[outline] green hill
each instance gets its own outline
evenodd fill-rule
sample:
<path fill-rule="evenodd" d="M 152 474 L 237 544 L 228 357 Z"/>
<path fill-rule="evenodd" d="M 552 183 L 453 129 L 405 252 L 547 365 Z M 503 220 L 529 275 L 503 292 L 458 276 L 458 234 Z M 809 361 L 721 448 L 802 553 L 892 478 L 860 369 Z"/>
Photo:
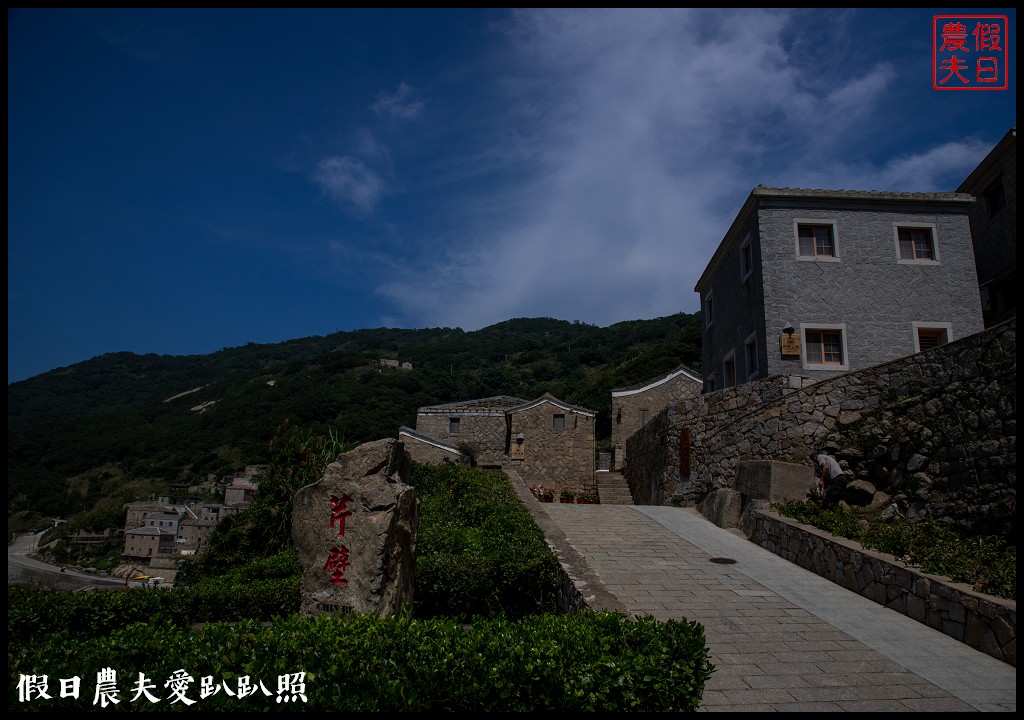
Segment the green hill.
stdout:
<path fill-rule="evenodd" d="M 209 473 L 224 475 L 266 461 L 267 445 L 284 423 L 324 433 L 329 429 L 348 444 L 395 436 L 400 425 L 414 426 L 417 407 L 502 394 L 531 399 L 547 391 L 568 402 L 596 409 L 598 440 L 610 436 L 610 389 L 640 383 L 683 364 L 700 369 L 700 316 L 678 314 L 662 318 L 625 322 L 606 327 L 542 318 L 510 320 L 469 333 L 457 328 L 356 330 L 263 345 L 254 343 L 201 356 L 167 356 L 112 353 L 12 384 L 8 388 L 8 514 L 26 509 L 64 517 L 91 509 L 101 500 L 134 488 L 199 482 Z M 412 363 L 412 370 L 381 368 L 381 357 Z"/>

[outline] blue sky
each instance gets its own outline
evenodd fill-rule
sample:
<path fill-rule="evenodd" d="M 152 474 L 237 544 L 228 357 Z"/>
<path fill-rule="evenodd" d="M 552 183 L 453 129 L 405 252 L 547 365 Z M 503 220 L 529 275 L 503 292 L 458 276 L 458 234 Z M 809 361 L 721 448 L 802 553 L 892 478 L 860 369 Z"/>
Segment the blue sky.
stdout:
<path fill-rule="evenodd" d="M 952 192 L 1016 121 L 1015 10 L 974 8 L 963 13 L 1009 15 L 1009 90 L 941 93 L 932 88 L 932 18 L 954 10 L 8 10 L 8 383 L 110 352 L 204 354 L 250 342 L 269 343 L 360 328 L 482 327 L 511 318 L 545 316 L 600 325 L 699 310 L 693 286 L 747 195 L 756 186 Z"/>

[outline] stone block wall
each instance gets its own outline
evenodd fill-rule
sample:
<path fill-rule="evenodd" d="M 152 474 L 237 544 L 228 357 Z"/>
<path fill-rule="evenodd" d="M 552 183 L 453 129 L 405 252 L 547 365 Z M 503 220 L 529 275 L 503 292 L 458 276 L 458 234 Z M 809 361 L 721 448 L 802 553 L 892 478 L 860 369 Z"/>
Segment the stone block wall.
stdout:
<path fill-rule="evenodd" d="M 750 512 L 744 516 L 744 530 L 752 542 L 845 588 L 940 631 L 971 647 L 1016 667 L 1016 603 L 976 592 L 966 585 L 923 573 L 900 562 L 893 556 L 866 550 L 856 543 L 782 517 L 771 511 Z"/>
<path fill-rule="evenodd" d="M 456 448 L 428 440 L 409 433 L 404 428 L 399 431 L 398 441 L 402 442 L 412 461 L 427 464 L 434 464 L 448 462 L 467 464 L 469 459 L 465 457 Z"/>
<path fill-rule="evenodd" d="M 455 447 L 470 445 L 475 449 L 477 464 L 500 465 L 506 460 L 505 445 L 507 430 L 504 412 L 476 412 L 454 411 L 448 414 L 440 413 L 418 414 L 415 431 Z M 449 431 L 451 418 L 459 418 L 459 433 L 453 433 Z"/>
<path fill-rule="evenodd" d="M 624 471 L 637 502 L 694 505 L 713 489 L 734 487 L 738 462 L 745 460 L 775 460 L 809 464 L 808 453 L 814 446 L 830 446 L 855 480 L 864 479 L 896 499 L 911 519 L 926 516 L 948 518 L 975 532 L 994 533 L 1015 526 L 1016 434 L 1015 405 L 1015 319 L 948 345 L 800 388 L 793 388 L 787 377 L 775 377 L 713 393 L 666 411 L 664 421 L 649 426 L 629 440 L 630 461 Z M 679 476 L 678 437 L 683 428 L 689 428 L 692 440 L 689 477 Z"/>
<path fill-rule="evenodd" d="M 510 432 L 513 442 L 520 432 L 524 436 L 522 460 L 511 460 L 517 472 L 531 484 L 541 484 L 551 487 L 580 489 L 593 486 L 595 465 L 595 440 L 594 415 L 577 412 L 546 402 L 510 414 L 511 422 Z M 553 428 L 554 414 L 564 415 L 564 428 Z"/>
<path fill-rule="evenodd" d="M 638 431 L 666 407 L 699 396 L 702 391 L 703 384 L 696 373 L 682 368 L 642 386 L 612 390 L 611 403 L 612 442 L 614 449 L 614 470 L 621 470 L 627 461 L 628 451 L 626 443 L 627 439 Z"/>

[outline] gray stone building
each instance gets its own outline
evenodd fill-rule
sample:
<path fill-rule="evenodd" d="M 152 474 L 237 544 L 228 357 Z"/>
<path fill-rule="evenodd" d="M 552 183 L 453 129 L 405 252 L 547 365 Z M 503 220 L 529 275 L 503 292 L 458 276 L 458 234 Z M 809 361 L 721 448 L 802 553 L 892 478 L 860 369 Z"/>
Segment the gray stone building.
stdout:
<path fill-rule="evenodd" d="M 644 383 L 611 391 L 611 406 L 613 455 L 610 470 L 622 470 L 626 460 L 626 441 L 664 408 L 701 394 L 703 383 L 700 374 L 683 365 L 673 371 Z"/>
<path fill-rule="evenodd" d="M 566 403 L 545 392 L 542 397 L 508 411 L 509 443 L 509 460 L 512 466 L 527 483 L 578 490 L 593 488 L 595 467 L 595 426 L 596 412 Z"/>
<path fill-rule="evenodd" d="M 968 194 L 813 190 L 758 186 L 751 192 L 696 285 L 702 306 L 704 390 L 709 392 L 774 375 L 789 376 L 797 386 L 920 352 L 981 331 L 983 322 L 968 214 L 975 200 Z"/>
<path fill-rule="evenodd" d="M 399 435 L 413 459 L 420 462 L 465 462 L 470 455 L 479 467 L 498 469 L 514 468 L 527 483 L 576 489 L 591 488 L 594 483 L 595 457 L 595 411 L 569 404 L 549 394 L 532 401 L 527 401 L 507 395 L 419 408 L 416 429 L 400 428 Z"/>
<path fill-rule="evenodd" d="M 1014 289 L 1016 269 L 1016 130 L 1015 124 L 960 186 L 956 192 L 968 193 L 977 199 L 969 213 L 985 326 L 989 327 L 1015 316 L 1016 301 Z"/>
<path fill-rule="evenodd" d="M 417 432 L 451 447 L 466 449 L 481 467 L 501 467 L 506 460 L 507 436 L 506 411 L 525 404 L 527 400 L 506 396 L 496 396 L 487 398 L 418 408 L 416 426 Z"/>

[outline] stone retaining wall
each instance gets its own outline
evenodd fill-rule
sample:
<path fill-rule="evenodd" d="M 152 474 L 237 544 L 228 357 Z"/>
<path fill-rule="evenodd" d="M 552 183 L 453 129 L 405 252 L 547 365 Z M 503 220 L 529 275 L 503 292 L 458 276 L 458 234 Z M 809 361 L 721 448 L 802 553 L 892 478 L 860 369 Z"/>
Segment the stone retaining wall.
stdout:
<path fill-rule="evenodd" d="M 783 517 L 769 510 L 753 510 L 744 514 L 743 529 L 751 541 L 772 552 L 843 587 L 940 631 L 969 646 L 1016 667 L 1016 602 L 974 592 L 969 586 L 906 567 L 893 556 L 864 549 L 859 544 Z"/>
<path fill-rule="evenodd" d="M 1015 527 L 1016 434 L 1015 405 L 1015 320 L 935 349 L 809 385 L 794 377 L 774 377 L 707 394 L 665 409 L 628 441 L 628 462 L 623 472 L 638 503 L 694 506 L 714 489 L 734 487 L 739 463 L 745 460 L 773 460 L 809 464 L 808 453 L 815 446 L 827 446 L 846 465 L 853 480 L 865 480 L 897 501 L 910 521 L 924 517 L 947 518 L 973 532 L 996 534 Z M 689 458 L 680 458 L 682 431 L 689 431 Z"/>

